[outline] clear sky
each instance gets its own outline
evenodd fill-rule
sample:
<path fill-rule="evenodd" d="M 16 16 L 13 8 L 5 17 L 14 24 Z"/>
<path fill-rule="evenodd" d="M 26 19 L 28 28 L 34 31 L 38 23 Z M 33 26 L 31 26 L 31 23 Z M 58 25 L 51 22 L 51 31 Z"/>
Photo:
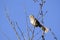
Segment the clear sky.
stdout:
<path fill-rule="evenodd" d="M 13 22 L 17 22 L 22 31 L 23 31 L 25 39 L 28 40 L 28 38 L 26 32 L 26 15 L 27 12 L 28 17 L 31 13 L 32 14 L 36 17 L 37 17 L 39 10 L 39 6 L 38 8 L 39 4 L 38 3 L 34 3 L 33 0 L 0 0 L 0 40 L 8 40 L 7 37 L 11 38 L 9 39 L 12 40 L 17 40 L 16 35 L 14 31 L 8 21 L 5 15 L 5 11 L 4 8 L 7 7 L 8 13 L 10 17 Z M 44 18 L 44 25 L 47 26 L 47 27 L 52 29 L 52 30 L 55 34 L 58 39 L 59 40 L 60 40 L 60 0 L 46 0 L 46 2 L 44 6 L 44 13 L 47 9 L 48 12 Z M 49 32 L 45 35 L 45 39 L 48 40 L 54 40 L 54 39 L 51 33 Z M 27 18 L 28 22 L 28 25 L 32 27 L 34 27 L 30 24 L 29 19 L 30 18 Z M 19 35 L 21 38 L 21 40 L 23 40 L 22 36 L 21 35 L 21 34 L 17 28 L 16 28 L 19 33 Z M 38 36 L 34 38 L 34 40 L 38 40 L 36 38 L 40 37 Z M 37 31 L 35 33 L 39 31 L 37 30 L 40 30 L 39 28 L 36 29 Z M 41 31 L 39 35 L 41 36 Z M 25 11 L 24 11 L 26 8 L 26 14 Z M 5 36 L 5 34 L 6 34 L 6 35 Z M 31 34 L 30 33 L 30 35 L 31 35 Z"/>

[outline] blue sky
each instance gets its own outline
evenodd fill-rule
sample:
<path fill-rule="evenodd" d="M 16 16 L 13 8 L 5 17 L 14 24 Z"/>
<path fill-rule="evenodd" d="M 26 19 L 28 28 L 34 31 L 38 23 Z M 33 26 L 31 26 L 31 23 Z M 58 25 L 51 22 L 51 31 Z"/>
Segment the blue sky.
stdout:
<path fill-rule="evenodd" d="M 33 0 L 0 0 L 0 40 L 8 40 L 7 37 L 11 38 L 9 39 L 12 40 L 17 40 L 16 35 L 14 31 L 8 21 L 5 15 L 5 12 L 4 8 L 7 7 L 8 14 L 13 22 L 17 22 L 22 31 L 23 31 L 25 39 L 28 40 L 28 38 L 26 32 L 26 14 L 27 12 L 28 17 L 31 13 L 32 14 L 36 17 L 37 17 L 39 10 L 39 4 L 38 3 L 34 3 Z M 57 38 L 59 39 L 57 40 L 60 40 L 60 30 L 59 32 L 60 28 L 60 0 L 46 0 L 46 2 L 44 6 L 44 10 L 43 8 L 44 12 L 47 10 L 49 12 L 45 15 L 44 20 L 44 25 L 48 27 L 49 28 L 51 28 L 54 33 L 55 33 Z M 49 32 L 48 32 L 45 37 L 46 40 L 54 40 L 54 39 L 51 33 Z M 21 37 L 21 40 L 23 40 L 23 36 L 22 38 L 21 34 L 17 28 L 16 28 L 18 32 L 20 37 Z M 27 16 L 28 24 L 29 26 L 34 27 L 30 24 L 29 19 Z M 38 28 L 36 28 L 36 32 L 34 33 L 39 32 L 37 31 L 41 29 Z M 40 34 L 41 37 L 41 31 L 40 33 L 37 37 L 39 37 Z M 26 9 L 26 13 L 25 13 L 25 9 Z M 34 40 L 36 40 L 35 37 Z M 32 27 L 32 29 L 33 29 L 33 28 Z M 31 36 L 31 33 L 30 34 Z M 5 34 L 6 34 L 6 35 L 5 36 Z"/>

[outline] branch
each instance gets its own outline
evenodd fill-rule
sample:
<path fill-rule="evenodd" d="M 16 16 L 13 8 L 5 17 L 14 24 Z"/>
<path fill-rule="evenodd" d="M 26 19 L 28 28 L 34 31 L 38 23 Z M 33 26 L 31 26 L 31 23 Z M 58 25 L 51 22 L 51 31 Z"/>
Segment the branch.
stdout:
<path fill-rule="evenodd" d="M 28 23 L 27 16 L 28 18 L 26 8 L 26 6 L 24 11 L 26 15 L 26 26 L 28 38 L 28 40 L 30 40 L 29 31 L 30 30 L 31 32 L 31 30 L 28 25 Z"/>
<path fill-rule="evenodd" d="M 44 21 L 44 16 L 45 16 L 47 12 L 44 14 L 43 13 L 43 9 L 42 11 L 43 7 L 43 6 L 46 1 L 42 0 L 41 1 L 41 3 L 39 3 L 39 8 L 40 6 L 39 12 L 37 17 L 38 19 L 41 14 L 42 21 L 40 22 L 44 23 L 44 22 L 43 19 Z M 42 40 L 45 40 L 44 36 L 44 32 L 43 31 L 41 38 L 42 36 Z M 33 1 L 36 2 L 36 0 Z"/>
<path fill-rule="evenodd" d="M 42 35 L 36 40 L 40 40 L 42 36 L 42 40 L 45 40 L 44 35 L 45 33 L 43 31 Z"/>
<path fill-rule="evenodd" d="M 11 20 L 10 19 L 8 15 L 6 15 L 6 17 L 8 20 L 11 26 L 16 34 L 16 35 L 18 39 L 19 40 L 20 40 L 20 38 L 18 32 L 16 30 L 15 26 Z"/>
<path fill-rule="evenodd" d="M 40 33 L 41 29 L 39 32 L 34 35 L 35 36 L 36 36 Z"/>
<path fill-rule="evenodd" d="M 44 35 L 45 33 L 43 31 L 42 36 L 42 40 L 45 40 Z"/>
<path fill-rule="evenodd" d="M 20 40 L 20 38 L 18 32 L 16 31 L 14 23 L 13 23 L 8 15 L 7 9 L 5 7 L 5 13 L 6 17 L 8 20 L 11 26 L 16 34 L 16 35 L 18 39 L 19 40 Z"/>
<path fill-rule="evenodd" d="M 16 23 L 17 27 L 21 33 L 24 40 L 25 40 L 25 38 L 22 31 L 21 30 L 18 25 L 16 21 Z"/>
<path fill-rule="evenodd" d="M 40 7 L 40 12 L 39 10 L 40 13 L 38 14 L 40 14 L 42 18 L 41 22 L 44 24 L 44 20 L 43 22 L 44 18 L 43 19 L 44 15 L 43 12 L 42 8 L 43 10 L 43 6 L 45 2 L 46 1 L 41 0 L 41 3 L 39 3 Z M 43 31 L 42 36 L 42 40 L 45 40 L 44 35 L 45 33 Z"/>
<path fill-rule="evenodd" d="M 34 34 L 35 26 L 32 33 L 32 37 L 31 40 L 33 40 L 34 36 Z"/>
<path fill-rule="evenodd" d="M 51 27 L 49 30 L 53 36 L 55 40 L 58 40 L 54 32 L 52 32 Z"/>

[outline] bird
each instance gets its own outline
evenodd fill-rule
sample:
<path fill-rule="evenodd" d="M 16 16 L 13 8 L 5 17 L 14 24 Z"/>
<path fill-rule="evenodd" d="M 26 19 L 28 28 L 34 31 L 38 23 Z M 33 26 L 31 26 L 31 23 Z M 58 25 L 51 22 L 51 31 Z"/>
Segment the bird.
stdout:
<path fill-rule="evenodd" d="M 32 15 L 29 16 L 30 22 L 34 27 L 40 27 L 46 34 L 49 30 L 49 29 L 43 25 Z"/>

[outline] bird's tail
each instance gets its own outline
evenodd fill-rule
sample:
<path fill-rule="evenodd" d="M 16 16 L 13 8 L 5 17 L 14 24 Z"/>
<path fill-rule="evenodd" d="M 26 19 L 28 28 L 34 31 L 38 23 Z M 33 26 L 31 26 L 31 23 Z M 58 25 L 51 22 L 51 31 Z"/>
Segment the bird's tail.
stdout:
<path fill-rule="evenodd" d="M 39 27 L 46 33 L 50 30 L 46 27 L 40 25 Z"/>

